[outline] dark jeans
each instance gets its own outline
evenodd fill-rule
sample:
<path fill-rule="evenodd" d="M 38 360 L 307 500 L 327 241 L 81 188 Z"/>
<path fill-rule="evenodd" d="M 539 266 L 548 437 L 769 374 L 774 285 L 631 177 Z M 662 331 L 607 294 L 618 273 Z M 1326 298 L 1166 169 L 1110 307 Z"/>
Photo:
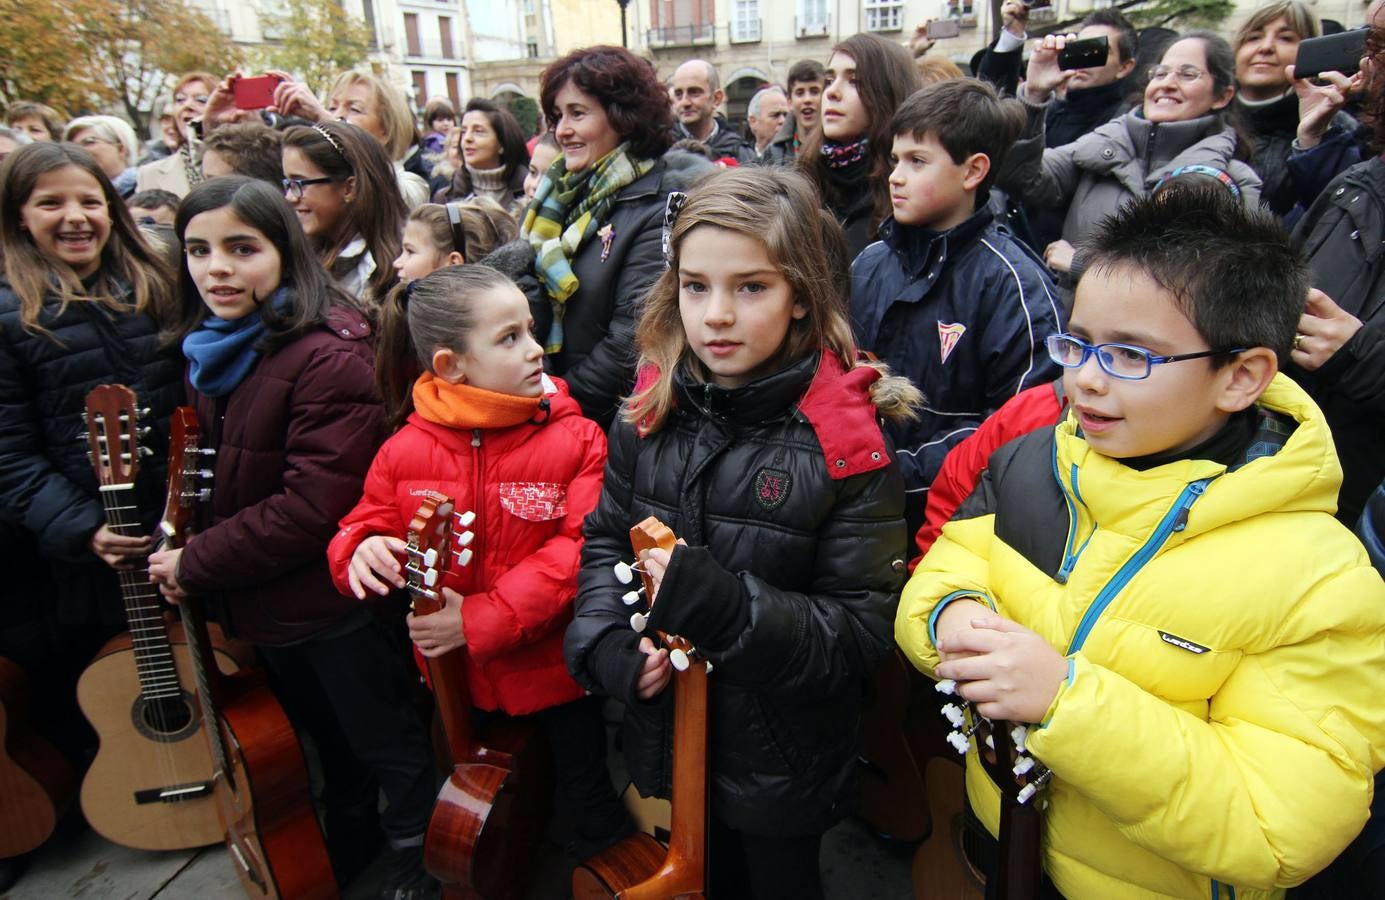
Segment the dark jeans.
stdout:
<path fill-rule="evenodd" d="M 770 837 L 735 830 L 724 824 L 713 814 L 708 817 L 709 900 L 821 900 L 823 893 L 819 861 L 822 836 Z"/>
<path fill-rule="evenodd" d="M 368 832 L 375 828 L 378 792 L 383 790 L 388 806 L 378 817 L 378 825 L 395 846 L 420 843 L 430 818 L 438 783 L 428 736 L 414 703 L 409 656 L 384 623 L 372 619 L 363 626 L 341 635 L 283 647 L 258 647 L 272 686 L 292 722 L 311 736 L 323 768 L 327 838 L 335 862 L 344 855 L 368 851 Z"/>
<path fill-rule="evenodd" d="M 577 844 L 584 853 L 590 853 L 630 833 L 634 825 L 616 794 L 607 765 L 606 727 L 602 714 L 602 697 L 589 696 L 584 698 L 540 711 L 536 716 L 552 749 L 555 783 L 555 797 L 559 821 L 573 822 Z"/>

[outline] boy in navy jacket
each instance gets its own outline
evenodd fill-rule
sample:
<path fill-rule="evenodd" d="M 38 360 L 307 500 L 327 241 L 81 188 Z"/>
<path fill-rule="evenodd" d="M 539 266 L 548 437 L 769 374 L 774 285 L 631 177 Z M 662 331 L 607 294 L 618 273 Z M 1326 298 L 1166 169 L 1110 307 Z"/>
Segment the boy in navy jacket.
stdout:
<path fill-rule="evenodd" d="M 995 224 L 987 205 L 988 187 L 1025 122 L 1022 108 L 1013 100 L 1002 101 L 989 85 L 974 79 L 957 79 L 931 85 L 913 94 L 898 110 L 892 122 L 894 136 L 890 181 L 893 215 L 879 226 L 880 239 L 859 254 L 852 266 L 851 314 L 856 340 L 922 389 L 927 401 L 920 420 L 891 426 L 909 492 L 906 514 L 911 532 L 921 523 L 928 489 L 946 453 L 1008 399 L 1028 387 L 1055 379 L 1059 373 L 1044 349 L 1044 338 L 1062 330 L 1063 318 L 1053 278 L 1023 244 Z"/>

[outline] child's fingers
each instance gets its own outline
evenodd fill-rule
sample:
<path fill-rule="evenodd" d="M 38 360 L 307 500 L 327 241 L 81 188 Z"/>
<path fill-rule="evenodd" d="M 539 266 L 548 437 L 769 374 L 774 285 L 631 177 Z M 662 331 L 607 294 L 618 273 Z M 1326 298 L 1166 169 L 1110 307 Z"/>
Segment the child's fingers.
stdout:
<path fill-rule="evenodd" d="M 992 614 L 975 617 L 971 621 L 972 629 L 984 629 L 1006 633 L 1024 633 L 1030 631 L 1023 626 L 1002 616 Z"/>
<path fill-rule="evenodd" d="M 992 652 L 1000 647 L 1004 639 L 998 631 L 993 629 L 978 630 L 974 627 L 963 627 L 938 640 L 939 648 L 950 654 L 967 653 L 987 653 Z"/>
<path fill-rule="evenodd" d="M 351 571 L 355 574 L 359 584 L 364 588 L 385 597 L 389 592 L 389 588 L 377 578 L 374 569 L 365 560 L 353 560 Z"/>

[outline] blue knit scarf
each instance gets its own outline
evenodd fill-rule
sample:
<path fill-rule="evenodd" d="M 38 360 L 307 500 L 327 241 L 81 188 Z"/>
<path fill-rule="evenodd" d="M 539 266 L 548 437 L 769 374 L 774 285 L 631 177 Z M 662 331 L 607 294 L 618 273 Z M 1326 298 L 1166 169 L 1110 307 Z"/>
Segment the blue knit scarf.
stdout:
<path fill-rule="evenodd" d="M 265 322 L 261 311 L 257 310 L 238 319 L 226 320 L 210 316 L 184 338 L 182 349 L 190 364 L 189 379 L 196 390 L 205 396 L 220 398 L 230 394 L 253 368 L 261 353 L 256 346 L 265 331 Z M 292 304 L 291 295 L 282 286 L 273 295 L 272 308 L 281 315 L 287 313 Z"/>

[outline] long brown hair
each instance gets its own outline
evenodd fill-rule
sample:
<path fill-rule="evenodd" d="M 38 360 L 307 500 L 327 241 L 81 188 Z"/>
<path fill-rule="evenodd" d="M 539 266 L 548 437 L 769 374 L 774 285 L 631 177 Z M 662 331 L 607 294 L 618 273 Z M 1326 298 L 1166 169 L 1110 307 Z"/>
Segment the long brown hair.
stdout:
<path fill-rule="evenodd" d="M 70 302 L 91 301 L 125 313 L 133 307 L 117 296 L 127 286 L 134 296 L 133 311 L 147 313 L 161 326 L 174 314 L 173 275 L 161 254 L 154 251 L 141 235 L 118 192 L 90 154 L 76 144 L 41 142 L 26 145 L 11 153 L 0 168 L 0 270 L 19 299 L 20 322 L 27 331 L 48 334 L 38 322 L 46 296 L 56 289 L 60 314 Z M 72 268 L 44 257 L 21 225 L 21 211 L 42 175 L 72 165 L 90 174 L 100 184 L 111 222 L 111 233 L 102 251 L 98 280 L 89 292 Z"/>
<path fill-rule="evenodd" d="M 332 121 L 313 126 L 295 126 L 285 129 L 282 146 L 298 148 L 313 165 L 328 175 L 343 180 L 354 175 L 356 194 L 350 209 L 351 228 L 345 235 L 312 239 L 325 268 L 330 271 L 342 250 L 357 233 L 363 238 L 376 266 L 368 285 L 366 304 L 373 305 L 397 283 L 397 274 L 390 262 L 399 255 L 407 209 L 398 187 L 394 166 L 377 140 L 358 126 L 343 122 Z"/>
<path fill-rule="evenodd" d="M 868 233 L 873 236 L 878 225 L 890 212 L 888 179 L 893 138 L 890 122 L 899 105 L 922 85 L 913 60 L 904 47 L 869 33 L 858 33 L 835 45 L 829 55 L 840 53 L 848 57 L 855 63 L 858 93 L 868 115 L 867 133 L 861 136 L 869 139 L 869 167 L 866 182 L 873 199 L 872 225 Z M 828 177 L 828 169 L 821 152 L 823 137 L 820 114 L 817 122 L 803 139 L 796 165 L 817 184 L 830 208 L 839 209 L 849 206 L 852 197 L 842 195 Z"/>
<path fill-rule="evenodd" d="M 675 406 L 674 375 L 684 364 L 695 378 L 706 376 L 689 347 L 679 311 L 679 254 L 683 239 L 696 227 L 714 227 L 736 232 L 765 245 L 771 261 L 792 287 L 795 300 L 807 309 L 807 316 L 792 321 L 775 365 L 782 367 L 825 349 L 835 354 L 848 370 L 855 365 L 856 349 L 846 313 L 846 273 L 848 266 L 845 236 L 808 179 L 787 168 L 758 167 L 743 169 L 729 169 L 705 178 L 691 191 L 670 232 L 671 263 L 647 295 L 636 333 L 641 366 L 654 366 L 659 376 L 628 398 L 621 415 L 646 434 L 659 430 Z"/>
<path fill-rule="evenodd" d="M 461 126 L 466 114 L 470 112 L 480 112 L 486 116 L 500 148 L 500 159 L 504 172 L 504 179 L 507 186 L 514 181 L 516 171 L 527 171 L 530 157 L 521 126 L 510 111 L 485 98 L 476 97 L 470 99 L 461 115 L 457 117 L 457 125 Z M 474 192 L 470 174 L 464 159 L 455 171 L 446 192 L 446 198 L 460 200 L 471 196 Z"/>

